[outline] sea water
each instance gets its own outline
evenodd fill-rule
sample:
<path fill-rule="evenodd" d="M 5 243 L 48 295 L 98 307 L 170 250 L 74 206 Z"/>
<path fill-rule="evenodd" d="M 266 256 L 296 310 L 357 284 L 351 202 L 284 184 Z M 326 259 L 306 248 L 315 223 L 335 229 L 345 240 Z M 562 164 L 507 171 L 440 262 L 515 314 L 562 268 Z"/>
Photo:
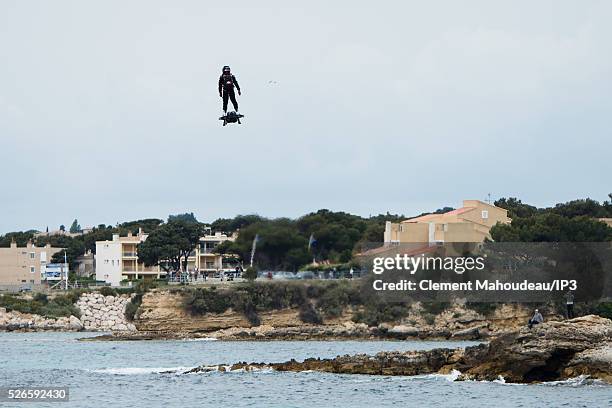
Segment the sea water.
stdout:
<path fill-rule="evenodd" d="M 77 341 L 79 337 L 95 335 L 92 333 L 0 333 L 0 387 L 70 387 L 70 402 L 42 403 L 0 403 L 4 407 L 115 407 L 119 408 L 140 407 L 351 407 L 488 407 L 612 407 L 612 386 L 582 378 L 567 381 L 533 385 L 505 384 L 502 378 L 493 382 L 454 381 L 458 372 L 447 375 L 392 376 L 342 375 L 312 372 L 293 373 L 264 370 L 253 372 L 214 372 L 183 374 L 185 370 L 202 365 L 229 364 L 242 361 L 253 362 L 280 362 L 292 359 L 301 360 L 310 357 L 332 358 L 338 355 L 399 350 L 421 350 L 439 347 L 461 347 L 476 343 L 464 342 L 409 341 L 192 341 Z"/>

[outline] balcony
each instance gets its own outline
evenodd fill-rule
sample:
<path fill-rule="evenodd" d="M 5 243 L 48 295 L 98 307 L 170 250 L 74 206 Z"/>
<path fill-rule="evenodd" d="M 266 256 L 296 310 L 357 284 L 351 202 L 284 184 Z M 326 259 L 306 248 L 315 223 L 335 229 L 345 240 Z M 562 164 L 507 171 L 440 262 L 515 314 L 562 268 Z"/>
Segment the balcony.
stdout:
<path fill-rule="evenodd" d="M 137 252 L 128 251 L 124 251 L 122 254 L 122 257 L 127 258 L 136 258 L 138 257 Z"/>

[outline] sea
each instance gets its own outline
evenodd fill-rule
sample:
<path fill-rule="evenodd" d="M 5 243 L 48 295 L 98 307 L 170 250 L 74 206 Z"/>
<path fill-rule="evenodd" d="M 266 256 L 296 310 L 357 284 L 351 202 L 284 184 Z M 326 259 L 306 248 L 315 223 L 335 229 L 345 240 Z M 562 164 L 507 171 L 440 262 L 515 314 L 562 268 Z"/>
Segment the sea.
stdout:
<path fill-rule="evenodd" d="M 237 362 L 280 362 L 292 359 L 301 360 L 310 357 L 332 358 L 339 355 L 399 350 L 422 350 L 440 347 L 460 347 L 475 344 L 471 342 L 425 341 L 237 341 L 191 340 L 135 341 L 78 341 L 82 337 L 99 335 L 95 333 L 74 333 L 52 332 L 22 333 L 0 332 L 0 387 L 68 387 L 70 400 L 62 402 L 0 402 L 0 407 L 111 407 L 115 408 L 194 407 L 348 407 L 352 408 L 401 407 L 612 407 L 612 386 L 582 377 L 564 381 L 530 385 L 506 384 L 502 378 L 491 382 L 455 381 L 459 372 L 443 375 L 397 376 L 340 375 L 314 372 L 289 373 L 266 370 L 251 372 L 226 372 L 218 371 L 184 375 L 185 370 L 202 365 L 230 364 Z"/>

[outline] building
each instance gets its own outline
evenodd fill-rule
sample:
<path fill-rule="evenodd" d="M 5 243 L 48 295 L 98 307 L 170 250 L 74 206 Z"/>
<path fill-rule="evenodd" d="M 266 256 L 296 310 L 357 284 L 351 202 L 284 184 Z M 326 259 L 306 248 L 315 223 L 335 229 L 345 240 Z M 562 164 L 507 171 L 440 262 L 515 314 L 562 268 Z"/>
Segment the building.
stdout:
<path fill-rule="evenodd" d="M 142 279 L 147 280 L 159 278 L 166 276 L 166 271 L 158 266 L 152 267 L 146 267 L 138 261 L 138 244 L 145 241 L 149 236 L 141 231 L 135 236 L 130 233 L 125 237 L 121 237 L 117 234 L 113 235 L 112 241 L 96 241 L 95 270 L 96 280 L 107 282 L 114 286 L 119 285 L 121 281 Z M 196 270 L 200 273 L 212 273 L 233 269 L 236 257 L 231 255 L 223 255 L 215 253 L 214 249 L 224 241 L 233 241 L 236 237 L 218 233 L 201 236 L 199 243 L 188 259 L 187 271 L 192 272 Z"/>
<path fill-rule="evenodd" d="M 195 267 L 201 273 L 213 273 L 223 271 L 233 270 L 236 264 L 237 257 L 232 255 L 222 255 L 215 252 L 215 248 L 223 242 L 234 241 L 237 236 L 227 236 L 226 234 L 218 233 L 210 234 L 200 238 L 199 244 L 195 251 L 194 256 L 189 258 L 190 268 L 187 269 L 194 270 Z"/>
<path fill-rule="evenodd" d="M 139 230 L 138 235 L 133 235 L 130 231 L 126 237 L 120 237 L 119 234 L 114 234 L 112 240 L 96 241 L 95 270 L 96 280 L 107 282 L 114 286 L 118 286 L 122 280 L 150 280 L 161 277 L 165 273 L 159 266 L 147 267 L 142 263 L 138 261 L 137 247 L 140 243 L 145 241 L 148 235 Z"/>
<path fill-rule="evenodd" d="M 385 245 L 405 243 L 426 243 L 431 244 L 449 242 L 483 242 L 486 238 L 491 239 L 489 231 L 497 223 L 507 224 L 511 221 L 507 214 L 507 210 L 478 200 L 464 200 L 461 208 L 442 214 L 430 214 L 396 223 L 387 222 L 385 226 L 384 239 Z"/>
<path fill-rule="evenodd" d="M 26 244 L 26 247 L 18 247 L 16 243 L 12 242 L 9 248 L 0 248 L 0 285 L 7 286 L 16 286 L 21 285 L 29 286 L 40 285 L 45 279 L 46 268 L 54 254 L 63 250 L 60 248 L 55 248 L 48 245 L 44 247 L 35 247 L 31 241 Z"/>
<path fill-rule="evenodd" d="M 610 227 L 612 227 L 612 218 L 600 218 L 597 220 L 606 224 Z"/>
<path fill-rule="evenodd" d="M 54 236 L 60 236 L 75 237 L 84 235 L 89 233 L 93 231 L 93 227 L 86 227 L 77 232 L 72 233 L 66 230 L 60 230 L 62 229 L 48 231 L 38 232 L 34 233 L 34 238 Z"/>
<path fill-rule="evenodd" d="M 89 250 L 87 250 L 86 253 L 76 258 L 75 262 L 76 266 L 75 268 L 75 272 L 78 277 L 88 278 L 95 275 L 95 261 L 94 254 Z"/>

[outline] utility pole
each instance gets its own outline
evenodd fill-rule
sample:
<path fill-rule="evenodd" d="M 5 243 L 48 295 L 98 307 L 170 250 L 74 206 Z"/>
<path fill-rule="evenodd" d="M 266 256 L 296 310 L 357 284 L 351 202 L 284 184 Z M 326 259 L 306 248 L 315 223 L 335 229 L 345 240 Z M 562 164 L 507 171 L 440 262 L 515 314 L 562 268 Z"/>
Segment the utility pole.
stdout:
<path fill-rule="evenodd" d="M 68 269 L 67 258 L 66 250 L 64 250 L 64 265 L 62 269 L 66 268 L 65 273 L 65 289 L 68 290 L 68 277 L 69 273 Z"/>

